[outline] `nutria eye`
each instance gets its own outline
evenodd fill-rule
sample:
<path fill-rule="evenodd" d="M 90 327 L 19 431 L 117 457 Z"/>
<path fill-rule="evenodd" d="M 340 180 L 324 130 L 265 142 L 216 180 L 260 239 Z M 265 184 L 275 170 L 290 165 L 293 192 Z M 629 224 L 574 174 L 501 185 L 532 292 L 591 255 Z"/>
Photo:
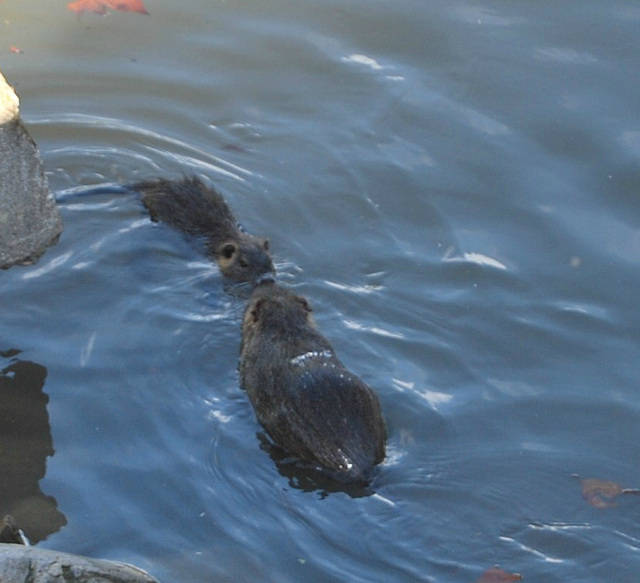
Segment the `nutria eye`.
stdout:
<path fill-rule="evenodd" d="M 233 256 L 236 250 L 236 246 L 230 243 L 224 246 L 222 250 L 222 254 L 224 258 L 229 259 Z"/>

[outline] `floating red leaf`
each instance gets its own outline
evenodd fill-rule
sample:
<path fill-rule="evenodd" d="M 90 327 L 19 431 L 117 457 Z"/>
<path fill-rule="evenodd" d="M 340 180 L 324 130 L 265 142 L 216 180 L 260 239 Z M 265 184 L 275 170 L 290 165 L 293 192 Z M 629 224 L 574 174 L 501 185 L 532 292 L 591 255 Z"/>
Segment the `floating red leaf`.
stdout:
<path fill-rule="evenodd" d="M 12 46 L 9 47 L 9 49 L 12 53 L 19 54 L 24 54 L 24 51 L 17 47 L 12 45 Z"/>
<path fill-rule="evenodd" d="M 80 14 L 86 11 L 94 12 L 98 14 L 106 14 L 107 7 L 105 3 L 99 0 L 78 0 L 75 2 L 69 3 L 67 7 L 78 14 Z"/>
<path fill-rule="evenodd" d="M 502 583 L 522 580 L 523 579 L 522 575 L 509 573 L 501 569 L 496 567 L 492 567 L 485 572 L 480 579 L 478 579 L 476 583 Z"/>
<path fill-rule="evenodd" d="M 617 505 L 614 499 L 621 494 L 640 494 L 640 490 L 630 489 L 625 489 L 617 483 L 613 481 L 606 481 L 593 478 L 581 479 L 582 491 L 583 498 L 591 505 L 600 508 L 606 508 L 613 507 Z"/>
<path fill-rule="evenodd" d="M 612 500 L 622 493 L 623 489 L 620 485 L 612 481 L 607 481 L 591 478 L 581 480 L 582 490 L 582 495 L 587 502 L 593 506 L 600 508 L 605 508 L 614 506 L 617 504 Z"/>
<path fill-rule="evenodd" d="M 142 0 L 77 0 L 68 4 L 68 8 L 78 14 L 85 12 L 92 12 L 104 15 L 109 9 L 123 12 L 127 11 L 136 12 L 144 14 L 148 14 Z"/>

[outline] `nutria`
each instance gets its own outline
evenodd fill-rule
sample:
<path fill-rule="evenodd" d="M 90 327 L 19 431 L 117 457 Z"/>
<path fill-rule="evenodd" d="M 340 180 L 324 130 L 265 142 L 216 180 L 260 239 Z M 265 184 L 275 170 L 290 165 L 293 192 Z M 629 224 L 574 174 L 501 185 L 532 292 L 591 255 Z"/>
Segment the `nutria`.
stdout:
<path fill-rule="evenodd" d="M 258 420 L 277 446 L 345 483 L 368 483 L 374 466 L 385 458 L 386 429 L 378 398 L 368 386 L 341 363 L 330 343 L 316 328 L 306 299 L 272 282 L 263 282 L 255 288 L 244 313 L 239 371 L 242 386 L 247 392 Z"/>
<path fill-rule="evenodd" d="M 222 196 L 197 178 L 193 177 L 180 180 L 158 179 L 135 184 L 131 188 L 141 193 L 143 203 L 148 210 L 153 221 L 166 223 L 184 233 L 204 240 L 207 252 L 218 264 L 222 273 L 227 277 L 237 282 L 257 282 L 264 278 L 272 278 L 275 270 L 269 252 L 269 244 L 268 240 L 255 237 L 241 230 L 233 214 Z"/>

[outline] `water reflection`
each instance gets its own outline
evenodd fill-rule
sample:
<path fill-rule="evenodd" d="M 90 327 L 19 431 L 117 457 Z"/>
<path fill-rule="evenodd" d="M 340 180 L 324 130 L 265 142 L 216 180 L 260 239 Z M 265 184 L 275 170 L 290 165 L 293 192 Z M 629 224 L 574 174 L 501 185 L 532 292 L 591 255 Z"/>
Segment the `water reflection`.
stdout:
<path fill-rule="evenodd" d="M 331 493 L 343 492 L 354 498 L 369 496 L 375 493 L 371 488 L 371 484 L 366 485 L 354 483 L 345 483 L 333 478 L 313 467 L 302 463 L 298 458 L 293 458 L 285 451 L 273 443 L 265 434 L 260 432 L 256 435 L 260 441 L 260 448 L 268 453 L 275 464 L 278 471 L 288 482 L 289 487 L 306 492 L 317 492 L 320 499 L 324 499 Z"/>
<path fill-rule="evenodd" d="M 0 357 L 11 359 L 9 364 L 0 370 L 0 515 L 10 514 L 32 543 L 43 540 L 66 524 L 66 517 L 58 510 L 56 499 L 41 492 L 38 482 L 44 477 L 46 470 L 46 457 L 55 455 L 47 411 L 48 395 L 43 392 L 47 369 L 38 363 L 18 360 L 19 350 L 0 351 Z"/>

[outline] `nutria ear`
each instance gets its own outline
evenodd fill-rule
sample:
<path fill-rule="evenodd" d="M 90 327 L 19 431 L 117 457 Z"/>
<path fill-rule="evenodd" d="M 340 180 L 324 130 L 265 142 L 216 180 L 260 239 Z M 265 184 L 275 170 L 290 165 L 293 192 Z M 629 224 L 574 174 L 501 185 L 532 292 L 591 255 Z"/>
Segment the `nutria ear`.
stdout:
<path fill-rule="evenodd" d="M 270 246 L 270 242 L 268 239 L 264 239 L 266 240 L 263 240 L 263 247 L 265 251 L 269 251 Z"/>
<path fill-rule="evenodd" d="M 261 308 L 265 301 L 265 299 L 263 298 L 258 298 L 253 304 L 250 311 L 251 316 L 254 322 L 257 322 L 259 317 Z"/>
<path fill-rule="evenodd" d="M 224 258 L 229 259 L 233 257 L 237 250 L 237 248 L 236 244 L 228 242 L 229 243 L 224 244 L 221 250 L 221 254 Z"/>
<path fill-rule="evenodd" d="M 308 312 L 311 313 L 313 310 L 311 306 L 307 300 L 303 297 L 297 297 L 298 301 L 302 304 L 303 308 Z"/>

